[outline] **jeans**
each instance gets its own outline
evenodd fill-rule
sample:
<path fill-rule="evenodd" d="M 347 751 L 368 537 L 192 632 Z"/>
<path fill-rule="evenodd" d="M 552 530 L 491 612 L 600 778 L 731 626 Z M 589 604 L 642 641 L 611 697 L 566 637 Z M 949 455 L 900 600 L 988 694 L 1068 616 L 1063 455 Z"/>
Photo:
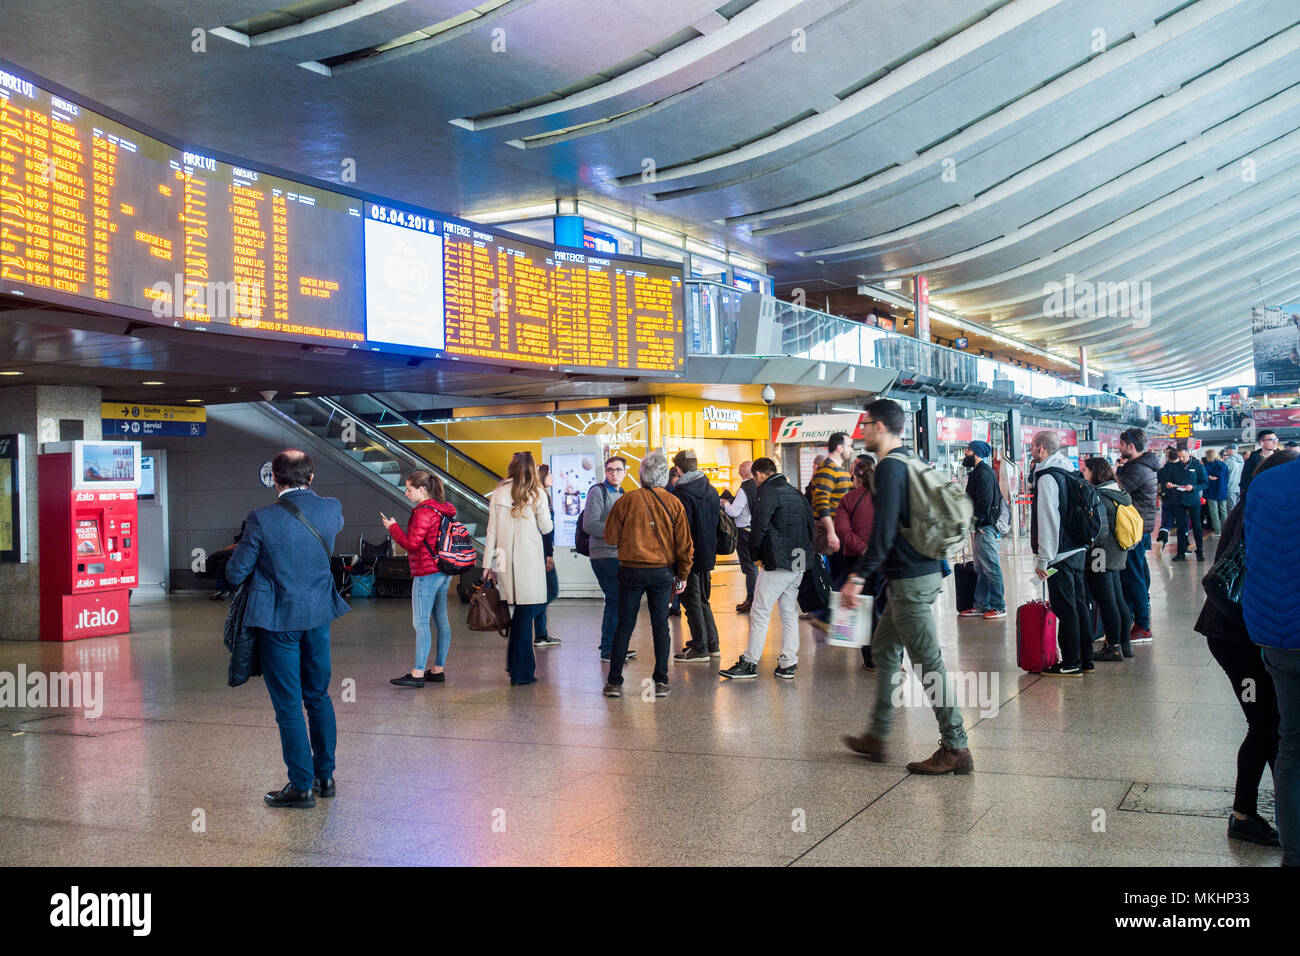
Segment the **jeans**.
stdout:
<path fill-rule="evenodd" d="M 328 692 L 331 671 L 330 652 L 330 624 L 307 630 L 282 632 L 253 629 L 266 685 L 274 707 L 290 784 L 297 790 L 311 790 L 314 778 L 324 780 L 334 776 L 337 732 L 335 714 Z M 307 711 L 309 729 L 303 725 L 303 706 Z"/>
<path fill-rule="evenodd" d="M 998 548 L 999 536 L 995 528 L 986 526 L 977 530 L 973 535 L 973 560 L 976 576 L 974 601 L 976 609 L 983 611 L 1005 611 L 1004 587 Z"/>
<path fill-rule="evenodd" d="M 682 604 L 690 636 L 689 644 L 708 651 L 716 651 L 719 647 L 719 638 L 717 628 L 710 604 L 711 594 L 711 580 L 709 572 L 693 572 L 688 576 L 687 585 L 682 597 Z"/>
<path fill-rule="evenodd" d="M 1258 647 L 1227 639 L 1207 638 L 1208 647 L 1228 678 L 1247 721 L 1248 729 L 1237 755 L 1237 772 L 1233 810 L 1248 816 L 1258 815 L 1258 789 L 1266 764 L 1277 775 L 1276 761 L 1279 741 L 1279 711 L 1275 688 Z M 1254 683 L 1254 694 L 1249 702 L 1242 699 L 1247 679 Z"/>
<path fill-rule="evenodd" d="M 901 655 L 905 649 L 923 683 L 933 679 L 935 689 L 943 688 L 942 696 L 935 696 L 933 707 L 944 745 L 953 750 L 965 749 L 968 745 L 960 710 L 956 707 L 952 681 L 947 675 L 938 640 L 931 606 L 942 591 L 942 574 L 935 573 L 915 577 L 890 580 L 887 585 L 887 606 L 872 641 L 877 683 L 870 734 L 879 740 L 888 740 L 894 719 L 894 696 L 899 687 Z"/>
<path fill-rule="evenodd" d="M 1300 650 L 1265 647 L 1262 651 L 1264 663 L 1273 680 L 1277 698 L 1280 719 L 1278 752 L 1274 770 L 1277 824 L 1283 849 L 1283 866 L 1300 866 Z"/>
<path fill-rule="evenodd" d="M 1047 579 L 1049 603 L 1058 620 L 1058 642 L 1061 654 L 1061 666 L 1071 668 L 1091 663 L 1093 658 L 1091 614 L 1084 577 L 1085 553 L 1081 552 L 1050 566 L 1057 571 Z"/>
<path fill-rule="evenodd" d="M 547 601 L 541 612 L 534 620 L 534 637 L 542 637 L 548 635 L 546 607 L 558 597 L 559 590 L 558 573 L 554 568 L 546 571 L 547 589 Z"/>
<path fill-rule="evenodd" d="M 1150 572 L 1147 560 L 1147 552 L 1151 546 L 1151 535 L 1145 532 L 1142 539 L 1127 552 L 1125 567 L 1120 572 L 1120 579 L 1124 598 L 1130 610 L 1134 626 L 1142 630 L 1150 631 L 1150 600 L 1149 596 Z"/>
<path fill-rule="evenodd" d="M 619 563 L 617 558 L 599 558 L 591 560 L 591 566 L 604 596 L 604 606 L 602 619 L 600 649 L 602 658 L 609 656 L 619 621 Z"/>
<path fill-rule="evenodd" d="M 1222 500 L 1207 499 L 1206 504 L 1212 526 L 1215 534 L 1220 534 L 1223 522 L 1227 519 L 1228 503 L 1226 499 Z"/>
<path fill-rule="evenodd" d="M 781 617 L 782 629 L 781 653 L 778 666 L 785 667 L 798 663 L 799 631 L 798 627 L 799 615 L 797 600 L 803 573 L 790 570 L 777 568 L 772 570 L 764 569 L 758 572 L 754 601 L 750 614 L 748 647 L 742 658 L 757 665 L 763 653 L 772 609 L 777 606 Z"/>
<path fill-rule="evenodd" d="M 667 683 L 670 634 L 667 617 L 670 597 L 675 585 L 673 571 L 667 567 L 653 568 L 621 566 L 619 570 L 619 609 L 618 626 L 612 647 L 608 683 L 618 686 L 623 685 L 622 672 L 632 632 L 635 628 L 643 593 L 646 597 L 650 616 L 655 657 L 653 678 L 656 683 Z"/>
<path fill-rule="evenodd" d="M 517 683 L 529 682 L 535 678 L 535 660 L 532 641 L 533 625 L 537 615 L 544 612 L 545 604 L 513 605 L 507 650 L 507 666 L 512 682 Z"/>
<path fill-rule="evenodd" d="M 742 572 L 744 576 L 746 590 L 744 602 L 751 605 L 754 598 L 758 569 L 753 559 L 750 548 L 751 528 L 738 528 L 737 545 L 737 554 Z"/>
<path fill-rule="evenodd" d="M 1178 554 L 1183 555 L 1187 553 L 1188 539 L 1184 521 L 1189 519 L 1193 538 L 1195 542 L 1197 555 L 1201 555 L 1203 551 L 1203 543 L 1201 519 L 1201 506 L 1197 504 L 1192 505 L 1176 504 L 1175 509 L 1175 516 L 1178 529 Z"/>
<path fill-rule="evenodd" d="M 1120 647 L 1124 651 L 1131 651 L 1131 639 L 1132 617 L 1122 589 L 1120 568 L 1102 572 L 1085 570 L 1085 581 L 1099 611 L 1108 645 Z"/>
<path fill-rule="evenodd" d="M 412 603 L 413 623 L 416 634 L 416 648 L 414 670 L 424 671 L 432 643 L 430 619 L 432 613 L 438 631 L 437 654 L 434 666 L 444 667 L 452 635 L 447 610 L 447 596 L 451 576 L 437 572 L 412 578 Z"/>

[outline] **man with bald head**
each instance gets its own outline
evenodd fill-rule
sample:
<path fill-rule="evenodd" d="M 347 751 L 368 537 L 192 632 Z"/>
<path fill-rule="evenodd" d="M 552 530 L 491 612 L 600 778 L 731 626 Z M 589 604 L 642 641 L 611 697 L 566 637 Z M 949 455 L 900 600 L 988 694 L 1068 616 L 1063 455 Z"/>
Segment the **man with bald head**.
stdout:
<path fill-rule="evenodd" d="M 737 554 L 745 581 L 746 592 L 744 601 L 736 606 L 737 613 L 749 613 L 752 605 L 757 575 L 757 569 L 750 550 L 750 541 L 753 505 L 756 499 L 757 486 L 752 475 L 752 461 L 746 460 L 739 465 L 738 470 L 741 481 L 740 489 L 730 501 L 724 502 L 723 506 L 728 514 L 735 520 L 738 532 L 737 539 Z"/>

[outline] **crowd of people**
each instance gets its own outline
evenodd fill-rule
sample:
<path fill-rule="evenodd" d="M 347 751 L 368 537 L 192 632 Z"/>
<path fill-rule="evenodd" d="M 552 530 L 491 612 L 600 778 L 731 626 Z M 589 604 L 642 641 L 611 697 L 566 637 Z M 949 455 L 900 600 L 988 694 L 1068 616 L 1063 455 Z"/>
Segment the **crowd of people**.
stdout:
<path fill-rule="evenodd" d="M 956 559 L 918 533 L 940 518 L 921 489 L 927 464 L 904 442 L 905 411 L 883 398 L 865 406 L 860 455 L 845 434 L 832 435 L 808 487 L 801 493 L 768 457 L 742 463 L 740 488 L 719 497 L 692 451 L 650 452 L 640 461 L 634 490 L 625 490 L 626 458 L 608 458 L 579 518 L 603 601 L 598 652 L 608 668 L 603 695 L 619 698 L 643 599 L 651 621 L 654 697 L 669 696 L 670 664 L 706 663 L 721 656 L 711 581 L 722 536 L 733 537 L 746 589 L 736 612 L 748 616 L 748 639 L 737 661 L 718 672 L 726 680 L 756 679 L 774 611 L 780 617 L 780 652 L 773 676 L 791 681 L 799 662 L 799 594 L 812 562 L 819 562 L 846 609 L 871 595 L 873 632 L 862 666 L 876 672 L 876 696 L 865 732 L 845 737 L 845 746 L 873 761 L 885 761 L 895 713 L 894 685 L 905 651 L 913 667 L 946 688 L 948 679 L 932 610 Z M 1087 456 L 1076 470 L 1054 430 L 1036 432 L 1030 445 L 1030 549 L 1057 627 L 1058 660 L 1040 671 L 1047 678 L 1076 678 L 1134 657 L 1134 645 L 1152 644 L 1149 551 L 1161 555 L 1172 531 L 1178 536 L 1174 561 L 1205 560 L 1204 535 L 1218 535 L 1218 550 L 1206 580 L 1207 600 L 1196 626 L 1235 689 L 1250 728 L 1240 750 L 1230 837 L 1284 848 L 1287 863 L 1300 857 L 1300 643 L 1292 595 L 1279 602 L 1270 581 L 1293 585 L 1298 536 L 1289 533 L 1300 476 L 1296 449 L 1278 449 L 1275 433 L 1260 432 L 1258 449 L 1246 460 L 1230 445 L 1197 461 L 1186 449 L 1171 449 L 1163 466 L 1138 427 L 1120 434 L 1119 463 Z M 290 783 L 265 797 L 270 806 L 312 806 L 316 796 L 333 796 L 334 719 L 329 697 L 329 622 L 349 609 L 334 589 L 328 559 L 342 520 L 338 502 L 311 492 L 311 457 L 292 448 L 275 457 L 278 504 L 252 512 L 224 573 L 232 587 L 250 579 L 249 616 L 277 717 Z M 489 498 L 483 580 L 495 585 L 511 609 L 506 657 L 512 687 L 537 682 L 534 649 L 558 644 L 545 627 L 546 606 L 558 595 L 548 472 L 521 451 Z M 414 666 L 391 683 L 405 688 L 443 683 L 452 638 L 446 603 L 451 576 L 440 570 L 437 548 L 456 512 L 436 474 L 415 470 L 404 481 L 412 512 L 404 527 L 382 513 L 379 518 L 410 560 Z M 1000 545 L 1009 525 L 1008 486 L 988 442 L 972 440 L 965 450 L 966 541 L 975 585 L 959 617 L 997 621 L 1007 617 Z M 957 702 L 942 693 L 931 698 L 941 740 L 933 756 L 906 765 L 919 774 L 971 773 L 974 762 Z M 1280 834 L 1258 813 L 1258 787 L 1265 764 L 1275 772 Z M 687 639 L 671 660 L 670 606 L 680 596 Z M 825 613 L 808 616 L 814 629 L 826 629 Z M 1202 531 L 1202 501 L 1211 527 Z"/>

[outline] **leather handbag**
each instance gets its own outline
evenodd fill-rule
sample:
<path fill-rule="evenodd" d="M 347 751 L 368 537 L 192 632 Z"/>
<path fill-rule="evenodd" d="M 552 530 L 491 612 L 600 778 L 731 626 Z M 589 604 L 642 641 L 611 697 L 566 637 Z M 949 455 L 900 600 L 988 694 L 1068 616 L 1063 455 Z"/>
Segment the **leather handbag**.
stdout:
<path fill-rule="evenodd" d="M 508 606 L 493 583 L 486 584 L 480 581 L 475 587 L 469 601 L 468 626 L 471 631 L 494 631 L 503 637 L 508 637 L 511 624 L 511 616 Z"/>
<path fill-rule="evenodd" d="M 1245 539 L 1240 539 L 1216 560 L 1202 581 L 1208 600 L 1221 614 L 1238 619 L 1242 616 L 1242 601 L 1245 573 Z"/>

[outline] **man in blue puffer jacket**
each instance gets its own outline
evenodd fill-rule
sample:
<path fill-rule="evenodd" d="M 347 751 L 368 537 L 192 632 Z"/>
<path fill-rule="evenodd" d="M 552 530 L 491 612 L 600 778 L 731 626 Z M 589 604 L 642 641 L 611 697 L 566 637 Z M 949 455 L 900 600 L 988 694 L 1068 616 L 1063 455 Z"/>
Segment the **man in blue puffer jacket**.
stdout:
<path fill-rule="evenodd" d="M 1278 755 L 1274 769 L 1278 828 L 1283 845 L 1283 866 L 1300 866 L 1300 592 L 1295 571 L 1300 567 L 1300 511 L 1294 504 L 1300 496 L 1300 459 L 1261 470 L 1254 475 L 1246 501 L 1245 525 L 1246 565 L 1242 610 L 1251 639 L 1262 646 L 1264 663 L 1275 683 L 1280 715 Z"/>

